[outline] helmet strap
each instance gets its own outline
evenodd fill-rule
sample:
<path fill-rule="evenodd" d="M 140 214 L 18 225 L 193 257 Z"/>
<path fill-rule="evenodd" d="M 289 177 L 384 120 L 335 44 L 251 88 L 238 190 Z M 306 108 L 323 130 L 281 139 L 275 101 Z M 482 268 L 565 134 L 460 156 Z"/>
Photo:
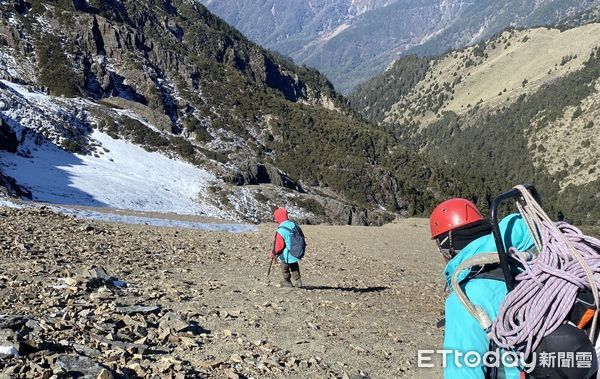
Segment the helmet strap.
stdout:
<path fill-rule="evenodd" d="M 453 248 L 452 243 L 452 231 L 449 231 L 448 235 L 441 241 L 438 239 L 436 239 L 437 247 L 438 245 L 438 250 L 445 260 L 449 261 L 450 260 L 457 254 L 456 250 Z M 448 242 L 449 248 L 442 247 L 446 242 L 447 240 Z"/>

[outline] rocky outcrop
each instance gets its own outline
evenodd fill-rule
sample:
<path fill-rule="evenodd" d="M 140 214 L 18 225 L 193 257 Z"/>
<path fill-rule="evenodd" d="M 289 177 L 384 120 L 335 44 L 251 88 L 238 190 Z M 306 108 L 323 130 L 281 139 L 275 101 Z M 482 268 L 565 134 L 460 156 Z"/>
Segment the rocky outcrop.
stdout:
<path fill-rule="evenodd" d="M 290 60 L 261 48 L 209 12 L 199 3 L 186 0 L 158 1 L 76 1 L 70 2 L 41 1 L 1 3 L 0 8 L 4 17 L 0 20 L 0 78 L 14 83 L 0 83 L 0 106 L 20 140 L 24 133 L 32 133 L 72 153 L 95 154 L 95 147 L 88 136 L 97 128 L 114 138 L 124 138 L 147 149 L 183 159 L 217 174 L 219 181 L 214 187 L 224 187 L 216 202 L 237 212 L 243 212 L 228 201 L 228 196 L 240 196 L 253 221 L 258 213 L 262 220 L 270 220 L 269 212 L 252 211 L 254 201 L 247 202 L 242 186 L 257 185 L 274 185 L 282 190 L 272 201 L 288 201 L 281 193 L 316 196 L 318 205 L 308 202 L 317 211 L 316 222 L 367 224 L 380 222 L 370 209 L 397 209 L 403 195 L 387 162 L 392 140 L 354 113 L 325 77 L 312 68 L 295 66 Z M 366 210 L 334 211 L 326 218 L 322 209 L 331 198 Z M 298 205 L 310 214 L 309 207 Z"/>
<path fill-rule="evenodd" d="M 1 193 L 7 196 L 25 198 L 31 199 L 32 195 L 30 191 L 18 185 L 14 179 L 5 175 L 0 168 L 0 193 Z M 12 153 L 16 153 L 19 146 L 19 142 L 16 135 L 12 129 L 7 125 L 3 119 L 0 119 L 0 152 L 4 151 Z"/>
<path fill-rule="evenodd" d="M 328 220 L 334 224 L 364 226 L 373 225 L 379 226 L 393 221 L 397 216 L 390 212 L 357 207 L 333 200 L 329 200 L 324 203 L 325 214 Z"/>
<path fill-rule="evenodd" d="M 260 163 L 255 160 L 251 160 L 241 163 L 234 172 L 224 178 L 226 182 L 239 186 L 244 185 L 271 184 L 281 187 L 287 188 L 301 192 L 303 191 L 301 186 L 276 167 L 270 164 L 266 164 Z"/>
<path fill-rule="evenodd" d="M 3 119 L 0 119 L 0 151 L 7 151 L 11 153 L 16 153 L 19 145 L 16 134 L 8 125 Z"/>
<path fill-rule="evenodd" d="M 0 112 L 2 112 L 2 125 L 1 129 L 7 137 L 6 141 L 0 143 L 0 148 L 15 153 L 19 141 L 23 141 L 26 134 L 33 135 L 35 141 L 41 143 L 44 139 L 71 151 L 85 153 L 92 150 L 88 143 L 88 136 L 92 130 L 91 124 L 88 119 L 88 113 L 79 102 L 64 102 L 50 106 L 36 102 L 37 98 L 29 98 L 21 94 L 18 89 L 11 87 L 0 82 Z"/>
<path fill-rule="evenodd" d="M 6 196 L 22 198 L 32 199 L 32 193 L 27 189 L 21 186 L 19 186 L 13 178 L 6 176 L 0 169 L 0 193 Z"/>

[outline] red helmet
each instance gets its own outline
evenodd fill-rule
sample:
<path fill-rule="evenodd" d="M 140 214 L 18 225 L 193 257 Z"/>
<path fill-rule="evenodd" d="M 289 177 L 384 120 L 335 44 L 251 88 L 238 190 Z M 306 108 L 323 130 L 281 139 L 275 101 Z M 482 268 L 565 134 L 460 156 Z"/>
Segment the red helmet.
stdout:
<path fill-rule="evenodd" d="M 449 231 L 477 222 L 484 219 L 474 203 L 468 200 L 461 198 L 454 198 L 445 201 L 438 205 L 433 211 L 430 217 L 430 227 L 432 239 L 440 235 Z"/>
<path fill-rule="evenodd" d="M 285 208 L 281 208 L 281 207 L 274 211 L 274 218 L 276 222 L 281 223 L 284 221 L 288 220 L 288 212 Z"/>

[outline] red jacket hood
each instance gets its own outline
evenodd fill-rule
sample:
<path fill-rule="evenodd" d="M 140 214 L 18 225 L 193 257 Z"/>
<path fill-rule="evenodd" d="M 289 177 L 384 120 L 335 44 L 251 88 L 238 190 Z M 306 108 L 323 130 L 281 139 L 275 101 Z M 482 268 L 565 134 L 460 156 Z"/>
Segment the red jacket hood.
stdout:
<path fill-rule="evenodd" d="M 281 223 L 288 220 L 288 213 L 286 209 L 284 208 L 278 208 L 274 213 L 274 218 L 277 223 Z"/>

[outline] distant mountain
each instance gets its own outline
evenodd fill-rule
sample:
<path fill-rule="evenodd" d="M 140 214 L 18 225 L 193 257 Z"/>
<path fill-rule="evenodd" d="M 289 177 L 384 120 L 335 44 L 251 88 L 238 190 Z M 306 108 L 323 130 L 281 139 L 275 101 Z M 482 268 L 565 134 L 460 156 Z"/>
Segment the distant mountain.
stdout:
<path fill-rule="evenodd" d="M 415 214 L 426 210 L 435 200 L 435 174 L 425 161 L 352 111 L 323 75 L 315 70 L 297 66 L 251 42 L 193 0 L 147 1 L 13 1 L 0 3 L 0 119 L 12 142 L 3 139 L 0 144 L 0 184 L 15 195 L 17 186 L 41 201 L 199 214 L 246 220 L 270 220 L 273 207 L 287 205 L 299 220 L 359 224 L 380 223 L 394 217 L 397 212 Z"/>
<path fill-rule="evenodd" d="M 546 199 L 545 206 L 556 216 L 563 215 L 571 220 L 582 223 L 597 223 L 600 218 L 600 149 L 600 37 L 600 12 L 591 11 L 568 19 L 556 28 L 509 29 L 483 42 L 433 58 L 406 57 L 399 60 L 386 72 L 357 88 L 349 97 L 353 106 L 384 129 L 393 131 L 403 141 L 408 143 L 445 168 L 446 172 L 462 185 L 459 191 L 463 196 L 470 196 L 485 204 L 497 193 L 517 183 L 535 182 Z"/>
<path fill-rule="evenodd" d="M 562 19 L 599 4 L 600 0 L 430 0 L 302 0 L 283 2 L 272 0 L 200 0 L 211 10 L 258 43 L 293 58 L 295 62 L 318 68 L 331 80 L 339 91 L 348 92 L 358 84 L 382 71 L 403 54 L 436 55 L 452 48 L 459 48 L 489 37 L 493 34 L 509 26 L 520 27 L 555 24 Z"/>

